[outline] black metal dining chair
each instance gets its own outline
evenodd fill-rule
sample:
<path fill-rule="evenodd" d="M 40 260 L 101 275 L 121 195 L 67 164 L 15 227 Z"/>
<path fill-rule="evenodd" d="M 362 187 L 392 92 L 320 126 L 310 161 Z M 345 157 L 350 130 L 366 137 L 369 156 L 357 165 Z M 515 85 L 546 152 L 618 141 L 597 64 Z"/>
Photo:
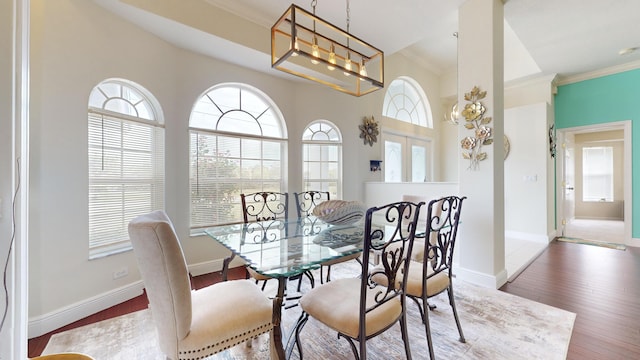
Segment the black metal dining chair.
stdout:
<path fill-rule="evenodd" d="M 288 209 L 289 193 L 285 193 L 265 191 L 247 194 L 240 194 L 241 198 L 244 223 L 272 221 L 279 220 L 288 221 Z M 263 280 L 262 289 L 266 288 L 266 282 L 273 278 L 261 274 L 249 267 L 247 267 L 248 274 L 255 279 L 257 283 Z M 289 279 L 298 281 L 297 291 L 300 291 L 303 276 L 308 277 L 312 289 L 315 285 L 315 280 L 311 272 L 306 271 L 301 274 Z M 286 298 L 290 300 L 298 298 L 289 296 Z M 288 229 L 283 230 L 288 232 Z"/>
<path fill-rule="evenodd" d="M 280 219 L 287 220 L 288 218 L 288 207 L 289 197 L 288 193 L 284 193 L 267 191 L 263 191 L 249 194 L 240 194 L 241 198 L 244 223 L 255 221 L 272 220 Z"/>
<path fill-rule="evenodd" d="M 295 194 L 297 213 L 299 219 L 303 219 L 306 217 L 312 216 L 314 207 L 324 201 L 330 200 L 330 192 L 324 191 L 309 190 Z M 320 284 L 331 281 L 331 266 L 340 263 L 351 260 L 359 261 L 360 254 L 356 253 L 328 261 L 321 264 L 320 271 Z M 325 268 L 326 270 L 326 277 L 325 274 Z"/>
<path fill-rule="evenodd" d="M 365 217 L 362 269 L 361 277 L 355 278 L 342 278 L 320 285 L 303 295 L 300 301 L 302 311 L 296 326 L 296 342 L 300 359 L 303 359 L 303 347 L 301 343 L 300 335 L 310 316 L 338 332 L 338 337 L 346 339 L 349 343 L 356 359 L 366 360 L 367 354 L 366 341 L 384 332 L 399 322 L 407 360 L 411 358 L 411 354 L 407 330 L 406 313 L 406 296 L 405 287 L 410 259 L 421 203 L 399 202 L 379 207 L 373 207 L 367 210 Z M 372 252 L 378 252 L 382 267 L 371 269 L 369 258 Z M 388 287 L 373 281 L 373 276 L 383 277 L 387 279 Z M 396 282 L 402 286 L 395 286 Z"/>
<path fill-rule="evenodd" d="M 424 325 L 431 358 L 434 359 L 433 347 L 427 309 L 433 310 L 436 306 L 428 304 L 428 299 L 446 291 L 459 334 L 459 342 L 466 342 L 460 322 L 456 307 L 453 284 L 453 257 L 457 236 L 463 202 L 467 197 L 447 196 L 429 202 L 427 206 L 427 221 L 425 235 L 425 250 L 422 262 L 412 261 L 409 270 L 406 289 L 408 297 L 414 300 L 419 307 Z"/>

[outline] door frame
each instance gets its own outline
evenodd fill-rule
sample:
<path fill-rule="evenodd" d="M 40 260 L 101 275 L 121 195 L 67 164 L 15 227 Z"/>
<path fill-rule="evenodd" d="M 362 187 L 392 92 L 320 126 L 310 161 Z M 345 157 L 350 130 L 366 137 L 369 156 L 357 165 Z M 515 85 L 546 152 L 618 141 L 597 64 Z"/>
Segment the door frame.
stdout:
<path fill-rule="evenodd" d="M 632 189 L 632 136 L 631 132 L 632 128 L 632 123 L 630 119 L 622 121 L 590 125 L 559 129 L 557 129 L 557 137 L 562 149 L 562 154 L 558 153 L 556 156 L 556 212 L 557 216 L 556 220 L 558 236 L 560 236 L 564 228 L 563 220 L 565 217 L 565 191 L 563 182 L 565 177 L 564 170 L 564 159 L 565 137 L 569 134 L 575 134 L 589 132 L 595 132 L 611 130 L 623 130 L 624 148 L 623 170 L 624 206 L 624 245 L 633 246 L 640 246 L 640 239 L 632 239 L 632 224 L 633 220 L 632 207 L 632 202 L 625 199 L 631 199 Z"/>

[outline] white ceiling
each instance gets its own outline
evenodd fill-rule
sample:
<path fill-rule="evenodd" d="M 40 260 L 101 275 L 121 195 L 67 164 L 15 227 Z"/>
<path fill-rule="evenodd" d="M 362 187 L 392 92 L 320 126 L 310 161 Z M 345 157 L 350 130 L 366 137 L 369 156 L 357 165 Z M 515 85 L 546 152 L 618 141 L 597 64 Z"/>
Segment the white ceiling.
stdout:
<path fill-rule="evenodd" d="M 614 67 L 640 67 L 640 51 L 620 56 L 620 49 L 640 47 L 640 0 L 507 0 L 504 6 L 505 24 L 505 81 L 540 75 L 557 74 L 564 78 Z M 350 32 L 384 51 L 386 56 L 401 51 L 417 56 L 434 71 L 441 73 L 456 67 L 456 40 L 452 33 L 457 31 L 458 16 L 457 9 L 465 0 L 349 0 L 350 14 Z M 248 56 L 228 58 L 232 44 L 220 38 L 218 46 L 211 47 L 212 36 L 149 14 L 116 0 L 95 0 L 96 2 L 165 39 L 180 46 L 226 60 L 244 59 L 242 65 L 265 71 L 269 71 L 269 60 L 246 48 L 233 51 L 246 51 Z M 266 28 L 270 28 L 278 17 L 291 5 L 291 0 L 199 0 L 242 17 Z M 316 15 L 345 30 L 347 21 L 346 0 L 316 0 Z M 311 1 L 293 0 L 295 4 L 312 12 Z M 218 54 L 212 48 L 226 49 Z"/>

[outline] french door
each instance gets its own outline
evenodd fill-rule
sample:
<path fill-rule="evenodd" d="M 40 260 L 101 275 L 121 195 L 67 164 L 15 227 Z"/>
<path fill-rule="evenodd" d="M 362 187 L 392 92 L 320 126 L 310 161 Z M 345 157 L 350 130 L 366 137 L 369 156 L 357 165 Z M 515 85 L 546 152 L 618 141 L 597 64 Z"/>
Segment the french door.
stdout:
<path fill-rule="evenodd" d="M 431 142 L 429 139 L 421 138 L 391 133 L 383 132 L 384 156 L 383 160 L 385 177 L 385 182 L 423 182 L 432 181 L 431 159 L 432 155 Z"/>

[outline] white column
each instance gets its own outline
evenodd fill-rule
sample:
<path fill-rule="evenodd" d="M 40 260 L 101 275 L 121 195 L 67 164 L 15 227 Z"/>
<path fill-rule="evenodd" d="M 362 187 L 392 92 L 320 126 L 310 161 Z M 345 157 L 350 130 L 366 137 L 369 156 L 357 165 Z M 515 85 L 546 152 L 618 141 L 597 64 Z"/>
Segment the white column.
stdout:
<path fill-rule="evenodd" d="M 468 196 L 463 205 L 457 249 L 459 261 L 457 274 L 459 278 L 485 286 L 497 288 L 506 282 L 507 276 L 505 268 L 504 245 L 504 150 L 503 145 L 504 121 L 503 38 L 503 4 L 501 0 L 467 0 L 459 9 L 459 87 L 458 102 L 461 113 L 470 102 L 463 97 L 477 86 L 481 92 L 486 91 L 486 97 L 478 100 L 485 108 L 482 118 L 492 120 L 482 125 L 491 128 L 492 144 L 479 145 L 484 141 L 477 137 L 475 129 L 467 129 L 464 125 L 469 123 L 461 116 L 458 129 L 458 138 L 460 142 L 467 137 L 477 138 L 476 154 L 486 153 L 486 159 L 478 161 L 475 168 L 470 160 L 462 158 L 462 152 L 472 152 L 459 146 L 459 173 L 460 195 Z"/>

